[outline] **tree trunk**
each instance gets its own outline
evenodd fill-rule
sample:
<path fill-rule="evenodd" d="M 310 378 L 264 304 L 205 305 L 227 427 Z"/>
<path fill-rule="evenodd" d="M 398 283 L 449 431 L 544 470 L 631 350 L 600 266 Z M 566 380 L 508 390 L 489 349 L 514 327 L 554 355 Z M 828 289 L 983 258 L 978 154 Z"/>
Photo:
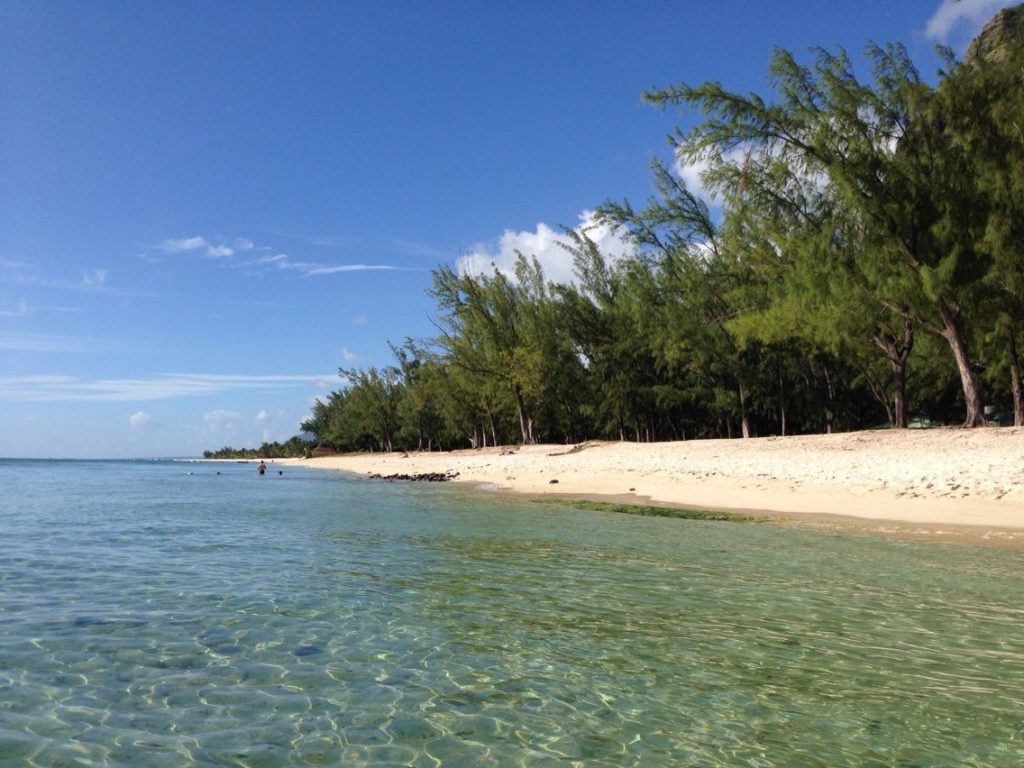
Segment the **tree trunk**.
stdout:
<path fill-rule="evenodd" d="M 913 323 L 905 317 L 902 340 L 897 340 L 893 334 L 883 333 L 877 335 L 872 339 L 884 352 L 891 370 L 892 408 L 885 404 L 890 418 L 890 425 L 895 428 L 906 428 L 908 424 L 908 416 L 906 400 L 906 373 L 907 363 L 914 344 Z"/>
<path fill-rule="evenodd" d="M 1014 427 L 1024 426 L 1024 393 L 1022 393 L 1022 378 L 1021 365 L 1012 328 L 1006 327 L 1005 332 L 1008 350 L 1011 379 L 1011 389 L 1013 397 L 1014 421 Z"/>
<path fill-rule="evenodd" d="M 884 387 L 867 367 L 861 367 L 861 370 L 872 394 L 885 410 L 889 427 L 895 427 L 896 426 L 892 403 Z"/>
<path fill-rule="evenodd" d="M 909 420 L 906 401 L 906 367 L 905 362 L 892 366 L 893 410 L 892 408 L 893 420 L 893 426 L 897 428 L 907 428 L 909 424 Z"/>
<path fill-rule="evenodd" d="M 492 445 L 496 446 L 498 445 L 498 441 L 495 422 L 493 413 L 489 411 L 488 414 L 490 428 L 492 440 Z"/>
<path fill-rule="evenodd" d="M 779 405 L 780 425 L 780 435 L 786 437 L 786 415 L 785 392 L 785 384 L 783 374 L 781 359 L 781 354 L 778 360 Z"/>
<path fill-rule="evenodd" d="M 833 404 L 835 396 L 835 392 L 827 365 L 823 363 L 822 369 L 826 384 L 827 402 L 825 409 L 825 418 L 826 434 L 832 434 L 834 429 L 834 415 Z"/>
<path fill-rule="evenodd" d="M 741 417 L 741 430 L 742 438 L 746 439 L 751 437 L 750 421 L 747 406 L 747 400 L 746 391 L 743 382 L 739 380 L 738 385 L 738 393 L 740 405 Z"/>
<path fill-rule="evenodd" d="M 954 313 L 944 301 L 939 301 L 939 309 L 943 324 L 941 335 L 947 340 L 953 353 L 961 380 L 966 412 L 963 427 L 975 427 L 983 424 L 983 409 L 975 375 L 971 365 L 962 326 L 962 320 L 958 313 Z"/>
<path fill-rule="evenodd" d="M 532 428 L 527 415 L 524 401 L 520 387 L 517 384 L 513 389 L 521 431 L 522 440 L 524 445 L 528 444 L 532 444 Z"/>

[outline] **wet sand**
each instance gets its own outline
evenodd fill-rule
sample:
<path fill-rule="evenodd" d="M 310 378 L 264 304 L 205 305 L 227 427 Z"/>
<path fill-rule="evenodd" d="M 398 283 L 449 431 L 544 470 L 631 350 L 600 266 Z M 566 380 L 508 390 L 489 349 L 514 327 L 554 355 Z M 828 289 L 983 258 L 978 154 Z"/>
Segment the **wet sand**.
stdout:
<path fill-rule="evenodd" d="M 578 445 L 543 445 L 429 453 L 353 454 L 304 460 L 302 465 L 366 475 L 457 473 L 457 480 L 528 494 L 588 498 L 614 498 L 631 502 L 728 510 L 749 510 L 807 525 L 942 539 L 969 538 L 1024 546 L 1024 428 L 885 430 L 826 435 L 655 443 L 590 442 Z"/>

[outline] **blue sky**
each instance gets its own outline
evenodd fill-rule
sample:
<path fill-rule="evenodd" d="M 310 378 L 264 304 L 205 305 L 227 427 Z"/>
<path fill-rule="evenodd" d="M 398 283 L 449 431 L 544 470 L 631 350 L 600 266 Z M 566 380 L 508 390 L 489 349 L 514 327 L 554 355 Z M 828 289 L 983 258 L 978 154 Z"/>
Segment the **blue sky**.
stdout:
<path fill-rule="evenodd" d="M 891 0 L 604 2 L 15 2 L 0 0 L 0 456 L 61 457 L 185 456 L 226 445 L 252 446 L 293 436 L 316 398 L 341 385 L 337 368 L 388 364 L 388 342 L 431 334 L 430 270 L 440 264 L 502 264 L 516 248 L 536 254 L 556 278 L 566 273 L 557 245 L 559 226 L 578 226 L 605 199 L 643 200 L 650 194 L 649 162 L 668 155 L 664 137 L 683 117 L 641 105 L 640 94 L 652 86 L 717 79 L 731 89 L 767 91 L 765 73 L 774 45 L 802 53 L 815 44 L 860 54 L 868 41 L 902 41 L 926 77 L 936 72 L 935 41 L 962 51 L 967 40 L 1007 1 Z"/>

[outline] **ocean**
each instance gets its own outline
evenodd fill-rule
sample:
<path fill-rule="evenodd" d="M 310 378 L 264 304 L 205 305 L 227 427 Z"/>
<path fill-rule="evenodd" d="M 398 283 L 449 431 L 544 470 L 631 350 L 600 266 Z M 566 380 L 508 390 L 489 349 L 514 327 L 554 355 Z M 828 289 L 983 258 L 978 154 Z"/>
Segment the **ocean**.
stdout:
<path fill-rule="evenodd" d="M 647 518 L 574 509 L 451 484 L 400 484 L 273 464 L 262 478 L 251 463 L 2 460 L 0 506 L 0 765 L 5 766 L 916 766 L 1008 766 L 1024 764 L 1024 553 L 959 544 L 934 544 L 797 529 L 788 525 Z"/>

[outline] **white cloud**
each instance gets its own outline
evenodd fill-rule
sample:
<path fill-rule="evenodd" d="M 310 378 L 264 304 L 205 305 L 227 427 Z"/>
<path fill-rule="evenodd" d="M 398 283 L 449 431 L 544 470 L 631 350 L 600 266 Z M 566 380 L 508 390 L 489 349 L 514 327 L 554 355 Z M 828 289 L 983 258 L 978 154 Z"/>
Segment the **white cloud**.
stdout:
<path fill-rule="evenodd" d="M 683 181 L 688 191 L 698 197 L 705 200 L 712 200 L 716 197 L 704 186 L 703 175 L 706 171 L 709 164 L 705 158 L 690 164 L 684 163 L 683 159 L 677 155 L 674 169 L 679 178 Z"/>
<path fill-rule="evenodd" d="M 152 415 L 145 411 L 140 410 L 132 414 L 129 419 L 132 430 L 138 430 L 144 428 L 152 421 Z"/>
<path fill-rule="evenodd" d="M 352 318 L 351 324 L 355 326 L 360 326 L 368 324 L 369 320 L 367 315 L 363 314 L 358 314 Z"/>
<path fill-rule="evenodd" d="M 234 375 L 212 374 L 162 374 L 149 378 L 127 379 L 85 379 L 73 376 L 49 375 L 35 375 L 8 377 L 0 377 L 0 402 L 115 401 L 148 401 L 181 397 L 207 395 L 239 390 L 258 391 L 271 391 L 304 386 L 320 386 L 319 382 L 329 377 L 322 375 Z"/>
<path fill-rule="evenodd" d="M 341 356 L 344 362 L 348 363 L 353 362 L 359 359 L 359 356 L 351 351 L 346 347 L 342 346 L 340 350 Z"/>
<path fill-rule="evenodd" d="M 553 282 L 568 283 L 574 280 L 573 255 L 564 247 L 571 243 L 570 239 L 541 221 L 534 232 L 506 230 L 493 247 L 485 244 L 479 245 L 458 260 L 458 270 L 464 274 L 489 274 L 496 268 L 509 276 L 514 276 L 515 264 L 520 253 L 528 259 L 536 258 L 543 270 L 546 279 Z M 579 216 L 580 224 L 575 228 L 577 232 L 585 232 L 595 243 L 605 257 L 612 261 L 619 260 L 636 252 L 632 245 L 608 225 L 596 222 L 594 211 L 583 211 Z"/>
<path fill-rule="evenodd" d="M 710 206 L 720 205 L 719 196 L 705 185 L 704 175 L 711 164 L 708 158 L 702 157 L 689 162 L 679 154 L 677 154 L 673 168 L 676 174 L 684 183 L 688 191 L 698 198 L 703 200 Z M 742 166 L 746 161 L 746 156 L 750 149 L 742 145 L 731 149 L 720 157 L 734 166 Z"/>
<path fill-rule="evenodd" d="M 207 257 L 221 259 L 234 256 L 237 251 L 246 251 L 253 250 L 256 246 L 249 238 L 238 238 L 233 241 L 233 245 L 229 245 L 223 238 L 218 237 L 210 239 L 200 236 L 178 239 L 166 239 L 156 246 L 156 249 L 166 254 L 180 254 L 204 251 Z M 143 254 L 143 258 L 148 258 L 148 254 Z"/>
<path fill-rule="evenodd" d="M 201 237 L 198 236 L 194 237 L 179 239 L 168 239 L 161 242 L 156 248 L 166 253 L 173 254 L 190 252 L 207 246 L 206 240 Z"/>
<path fill-rule="evenodd" d="M 265 409 L 261 409 L 256 415 L 254 419 L 257 424 L 261 424 L 265 423 L 268 419 L 269 415 Z"/>
<path fill-rule="evenodd" d="M 926 24 L 925 35 L 933 41 L 947 45 L 958 43 L 964 44 L 975 36 L 981 29 L 999 10 L 1017 4 L 1020 0 L 942 0 L 941 4 Z"/>

